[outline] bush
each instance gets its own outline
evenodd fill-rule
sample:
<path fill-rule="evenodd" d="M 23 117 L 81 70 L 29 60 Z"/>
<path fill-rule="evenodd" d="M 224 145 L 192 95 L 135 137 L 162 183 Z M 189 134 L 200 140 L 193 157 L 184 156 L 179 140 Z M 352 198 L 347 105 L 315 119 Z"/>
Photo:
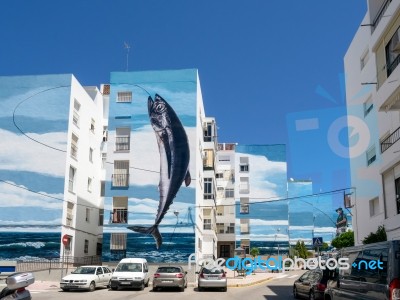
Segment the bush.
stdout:
<path fill-rule="evenodd" d="M 371 232 L 368 236 L 363 239 L 363 244 L 369 244 L 378 242 L 387 241 L 387 237 L 384 226 L 382 224 L 381 227 L 380 225 L 375 233 Z"/>
<path fill-rule="evenodd" d="M 334 238 L 331 243 L 332 246 L 338 249 L 346 247 L 349 247 L 354 246 L 354 233 L 353 231 L 350 231 L 343 233 L 338 237 Z"/>

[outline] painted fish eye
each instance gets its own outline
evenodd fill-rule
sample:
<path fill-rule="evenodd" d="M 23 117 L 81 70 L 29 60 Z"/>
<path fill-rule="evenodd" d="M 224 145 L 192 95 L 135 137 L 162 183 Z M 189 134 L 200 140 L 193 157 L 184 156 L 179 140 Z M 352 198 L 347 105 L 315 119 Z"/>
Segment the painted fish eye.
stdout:
<path fill-rule="evenodd" d="M 154 111 L 157 113 L 163 113 L 166 109 L 166 107 L 164 103 L 159 103 L 155 105 Z"/>

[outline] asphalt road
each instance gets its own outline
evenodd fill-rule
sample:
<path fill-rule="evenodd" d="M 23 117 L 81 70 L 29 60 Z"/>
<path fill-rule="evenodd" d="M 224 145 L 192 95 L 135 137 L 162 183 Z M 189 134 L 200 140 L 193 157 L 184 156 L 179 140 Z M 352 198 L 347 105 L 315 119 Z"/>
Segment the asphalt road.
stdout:
<path fill-rule="evenodd" d="M 63 292 L 57 289 L 49 290 L 35 290 L 31 291 L 33 300 L 37 300 L 41 299 L 45 300 L 62 299 L 71 300 L 75 299 L 82 300 L 103 300 L 150 299 L 148 300 L 157 299 L 177 299 L 204 300 L 205 297 L 212 299 L 231 300 L 235 299 L 239 300 L 248 299 L 256 300 L 258 299 L 263 300 L 294 299 L 292 293 L 292 288 L 293 282 L 305 271 L 292 271 L 280 275 L 268 282 L 248 287 L 228 288 L 228 292 L 224 292 L 217 290 L 211 290 L 198 292 L 197 288 L 189 287 L 183 292 L 176 290 L 165 290 L 158 292 L 153 292 L 151 288 L 145 288 L 145 291 L 133 290 L 135 289 L 114 291 L 103 288 L 100 288 L 93 292 Z"/>

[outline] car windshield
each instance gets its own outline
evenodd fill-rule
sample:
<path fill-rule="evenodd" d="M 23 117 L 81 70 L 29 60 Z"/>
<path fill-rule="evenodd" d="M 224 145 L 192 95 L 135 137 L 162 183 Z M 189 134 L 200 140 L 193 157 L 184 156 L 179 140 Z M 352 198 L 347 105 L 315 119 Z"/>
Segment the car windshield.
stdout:
<path fill-rule="evenodd" d="M 221 269 L 219 269 L 213 268 L 215 269 L 210 269 L 204 268 L 202 272 L 205 274 L 221 274 L 225 272 Z"/>
<path fill-rule="evenodd" d="M 181 271 L 181 269 L 177 267 L 161 267 L 157 269 L 157 273 L 180 273 Z"/>
<path fill-rule="evenodd" d="M 96 268 L 97 267 L 79 267 L 73 271 L 72 274 L 95 274 Z"/>
<path fill-rule="evenodd" d="M 118 272 L 142 272 L 142 264 L 140 263 L 119 263 L 115 271 Z"/>

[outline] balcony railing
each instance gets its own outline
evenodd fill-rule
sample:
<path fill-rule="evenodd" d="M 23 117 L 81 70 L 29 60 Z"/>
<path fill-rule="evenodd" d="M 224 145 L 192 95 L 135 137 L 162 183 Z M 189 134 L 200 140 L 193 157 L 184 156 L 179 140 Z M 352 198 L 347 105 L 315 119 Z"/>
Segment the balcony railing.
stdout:
<path fill-rule="evenodd" d="M 128 187 L 129 185 L 129 174 L 113 174 L 112 177 L 112 186 L 115 187 Z"/>
<path fill-rule="evenodd" d="M 249 214 L 249 205 L 247 204 L 242 204 L 240 207 L 240 214 Z"/>
<path fill-rule="evenodd" d="M 130 150 L 130 137 L 116 137 L 116 142 L 115 147 L 116 151 L 123 151 Z"/>
<path fill-rule="evenodd" d="M 392 1 L 393 0 L 389 0 L 385 1 L 379 10 L 378 13 L 375 18 L 372 24 L 372 30 L 374 31 L 381 20 L 388 7 Z"/>
<path fill-rule="evenodd" d="M 395 143 L 400 139 L 400 127 L 395 130 L 395 131 L 382 141 L 381 142 L 381 153 L 382 153 L 392 146 Z"/>
<path fill-rule="evenodd" d="M 110 223 L 127 223 L 128 219 L 128 213 L 127 209 L 114 209 L 113 212 L 110 212 Z"/>

